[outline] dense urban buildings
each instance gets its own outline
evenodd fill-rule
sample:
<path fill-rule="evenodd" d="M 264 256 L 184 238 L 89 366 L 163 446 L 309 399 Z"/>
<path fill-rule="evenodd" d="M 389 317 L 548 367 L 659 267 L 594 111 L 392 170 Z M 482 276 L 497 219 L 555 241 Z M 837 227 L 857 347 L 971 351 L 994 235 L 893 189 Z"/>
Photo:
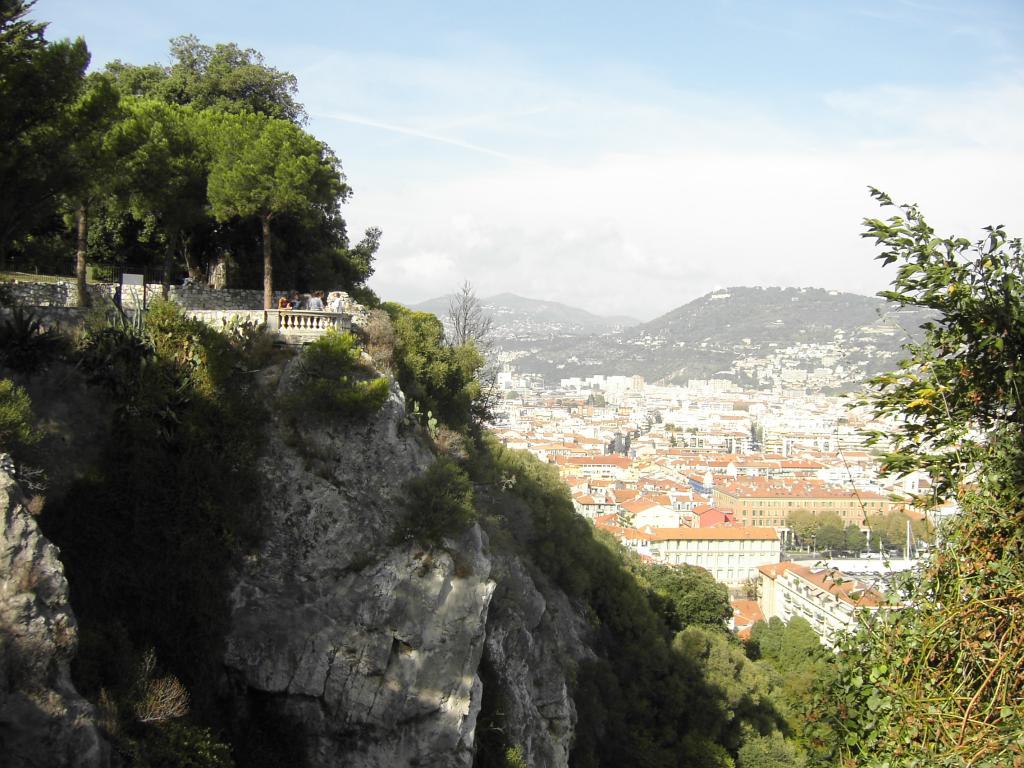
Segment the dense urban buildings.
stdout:
<path fill-rule="evenodd" d="M 846 397 L 814 394 L 802 389 L 748 390 L 723 379 L 692 381 L 686 386 L 651 386 L 638 376 L 599 376 L 565 379 L 547 386 L 539 376 L 520 376 L 508 365 L 497 378 L 501 396 L 493 431 L 504 444 L 528 451 L 556 468 L 571 493 L 576 511 L 646 560 L 671 566 L 686 564 L 705 568 L 736 596 L 738 608 L 787 619 L 797 615 L 807 618 L 826 644 L 832 643 L 836 632 L 850 625 L 855 609 L 879 607 L 881 594 L 851 577 L 826 583 L 821 571 L 794 562 L 819 544 L 816 533 L 807 534 L 795 521 L 812 519 L 834 527 L 842 536 L 842 546 L 856 553 L 882 545 L 882 535 L 870 527 L 895 516 L 923 517 L 909 506 L 910 495 L 926 487 L 921 476 L 896 477 L 885 474 L 879 460 L 882 451 L 866 447 L 863 429 L 886 429 Z"/>

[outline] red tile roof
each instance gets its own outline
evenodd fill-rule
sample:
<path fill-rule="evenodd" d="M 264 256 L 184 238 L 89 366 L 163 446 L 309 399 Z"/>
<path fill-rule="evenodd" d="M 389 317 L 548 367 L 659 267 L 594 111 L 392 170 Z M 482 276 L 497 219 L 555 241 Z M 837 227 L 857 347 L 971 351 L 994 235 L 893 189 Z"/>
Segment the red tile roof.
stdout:
<path fill-rule="evenodd" d="M 691 540 L 778 540 L 778 534 L 773 528 L 755 528 L 740 526 L 729 526 L 731 527 L 699 528 L 682 527 L 676 528 L 651 528 L 652 541 Z"/>

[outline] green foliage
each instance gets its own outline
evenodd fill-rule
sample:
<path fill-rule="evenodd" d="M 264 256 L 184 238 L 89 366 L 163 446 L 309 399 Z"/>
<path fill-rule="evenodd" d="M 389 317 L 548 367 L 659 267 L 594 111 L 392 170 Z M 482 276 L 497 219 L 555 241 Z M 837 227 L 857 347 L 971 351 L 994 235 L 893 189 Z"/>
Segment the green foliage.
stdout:
<path fill-rule="evenodd" d="M 702 568 L 688 565 L 672 566 L 642 563 L 638 557 L 631 555 L 627 557 L 627 564 L 639 583 L 647 589 L 649 599 L 670 631 L 676 632 L 693 624 L 722 629 L 733 613 L 729 600 L 728 588 L 716 581 L 708 571 Z"/>
<path fill-rule="evenodd" d="M 822 711 L 815 692 L 833 679 L 835 672 L 835 660 L 833 654 L 821 645 L 819 638 L 809 623 L 801 617 L 796 617 L 786 623 L 774 616 L 769 622 L 757 622 L 752 629 L 746 649 L 748 656 L 753 659 L 769 674 L 773 703 L 786 725 L 783 730 L 797 742 L 815 765 L 832 766 L 837 737 L 828 722 L 828 713 Z"/>
<path fill-rule="evenodd" d="M 209 122 L 206 129 L 207 141 L 213 155 L 208 184 L 209 199 L 215 216 L 222 221 L 238 216 L 272 215 L 286 213 L 301 213 L 320 207 L 332 209 L 349 194 L 338 160 L 327 146 L 292 123 L 252 113 L 228 114 L 205 113 Z"/>
<path fill-rule="evenodd" d="M 894 450 L 885 457 L 889 470 L 902 474 L 921 467 L 929 472 L 935 482 L 934 495 L 937 499 L 957 488 L 984 457 L 992 436 L 1011 424 L 1016 432 L 1024 419 L 1024 281 L 1022 240 L 1009 238 L 1001 227 L 985 227 L 986 236 L 975 243 L 961 237 L 938 238 L 915 205 L 900 205 L 900 213 L 886 220 L 866 219 L 864 237 L 873 239 L 883 249 L 877 258 L 885 265 L 899 264 L 892 290 L 879 294 L 900 304 L 931 309 L 939 316 L 924 324 L 925 340 L 907 347 L 908 358 L 901 362 L 900 370 L 874 378 L 875 394 L 871 402 L 879 415 L 897 417 L 901 425 L 895 434 L 885 435 L 894 439 Z M 893 206 L 892 200 L 876 189 L 871 192 L 884 206 Z"/>
<path fill-rule="evenodd" d="M 294 77 L 266 65 L 260 53 L 231 44 L 205 45 L 189 35 L 172 40 L 170 67 L 112 62 L 104 71 L 84 76 L 89 54 L 83 42 L 46 43 L 45 25 L 25 19 L 31 3 L 6 0 L 0 11 L 0 185 L 0 263 L 9 252 L 41 272 L 62 267 L 69 243 L 69 225 L 77 232 L 80 273 L 84 279 L 87 262 L 100 264 L 98 275 L 111 275 L 129 264 L 135 271 L 163 264 L 164 281 L 169 284 L 182 262 L 196 281 L 204 280 L 223 261 L 235 265 L 231 279 L 241 286 L 258 285 L 261 263 L 274 262 L 285 285 L 299 288 L 342 288 L 374 305 L 378 300 L 366 286 L 382 234 L 372 227 L 352 246 L 338 206 L 350 193 L 332 150 L 298 127 L 305 120 Z"/>
<path fill-rule="evenodd" d="M 134 66 L 118 60 L 107 65 L 106 71 L 125 95 L 157 97 L 167 102 L 232 113 L 247 111 L 262 114 L 272 118 L 301 123 L 306 119 L 304 109 L 295 99 L 298 88 L 295 76 L 266 65 L 262 54 L 252 49 L 242 49 L 232 43 L 211 46 L 201 43 L 194 35 L 183 35 L 171 39 L 170 55 L 172 62 L 167 68 L 155 65 Z"/>
<path fill-rule="evenodd" d="M 53 219 L 62 190 L 75 179 L 68 164 L 70 145 L 78 128 L 68 116 L 84 85 L 84 74 L 90 55 L 83 40 L 52 43 L 45 40 L 45 24 L 26 19 L 32 3 L 19 0 L 1 0 L 0 5 L 0 171 L 0 260 L 4 257 L 10 245 L 29 232 Z"/>
<path fill-rule="evenodd" d="M 409 481 L 406 486 L 409 511 L 404 531 L 405 535 L 429 542 L 439 542 L 443 537 L 461 532 L 476 519 L 472 483 L 466 473 L 453 460 L 442 456 L 435 461 L 424 474 Z"/>
<path fill-rule="evenodd" d="M 83 471 L 64 496 L 50 499 L 40 519 L 44 531 L 61 549 L 83 635 L 100 641 L 84 643 L 74 668 L 80 687 L 90 694 L 122 684 L 124 672 L 118 658 L 126 648 L 153 648 L 171 673 L 188 687 L 198 718 L 209 717 L 218 674 L 218 648 L 226 628 L 228 571 L 257 541 L 261 521 L 254 516 L 261 482 L 255 468 L 262 443 L 265 413 L 228 340 L 214 330 L 183 317 L 173 304 L 156 302 L 143 328 L 121 320 L 84 334 L 79 365 L 100 392 L 105 393 L 116 415 L 103 438 L 97 463 Z"/>
<path fill-rule="evenodd" d="M 871 532 L 872 542 L 875 547 L 880 543 L 887 549 L 897 549 L 902 551 L 906 542 L 907 525 L 909 520 L 913 537 L 918 542 L 932 543 L 934 536 L 930 524 L 924 519 L 917 519 L 911 520 L 904 514 L 900 512 L 894 512 L 884 515 L 874 515 L 866 517 L 866 524 Z"/>
<path fill-rule="evenodd" d="M 8 450 L 12 447 L 22 446 L 34 443 L 38 440 L 38 433 L 35 427 L 30 399 L 26 391 L 9 379 L 0 379 L 0 450 Z"/>
<path fill-rule="evenodd" d="M 393 359 L 398 381 L 407 397 L 420 405 L 421 410 L 431 412 L 444 424 L 456 429 L 464 428 L 485 415 L 482 405 L 482 393 L 477 374 L 483 367 L 484 361 L 476 347 L 471 343 L 452 348 L 445 343 L 443 326 L 435 316 L 429 313 L 412 311 L 398 304 L 386 303 L 383 307 L 391 319 L 395 337 Z"/>
<path fill-rule="evenodd" d="M 162 231 L 165 251 L 163 277 L 166 284 L 170 283 L 177 244 L 183 231 L 201 224 L 207 214 L 207 177 L 210 160 L 202 145 L 200 121 L 192 110 L 152 99 L 129 98 L 124 100 L 125 115 L 115 128 L 110 141 L 121 159 L 115 190 L 122 205 L 126 206 L 135 221 L 145 221 L 148 217 Z"/>
<path fill-rule="evenodd" d="M 271 361 L 275 355 L 275 337 L 269 333 L 265 323 L 248 320 L 241 320 L 233 316 L 230 320 L 224 322 L 222 330 L 232 347 L 241 357 L 246 367 L 250 369 L 258 369 L 263 367 Z"/>
<path fill-rule="evenodd" d="M 1020 630 L 1024 620 L 1024 432 L 1020 390 L 1024 349 L 1021 241 L 1008 239 L 1001 227 L 986 227 L 987 236 L 975 244 L 963 238 L 936 238 L 915 206 L 901 206 L 902 215 L 866 221 L 867 233 L 885 248 L 879 258 L 886 264 L 900 264 L 889 298 L 940 313 L 925 326 L 925 341 L 908 348 L 909 356 L 898 372 L 875 379 L 877 413 L 897 417 L 892 450 L 885 459 L 894 473 L 924 468 L 934 480 L 934 498 L 955 495 L 962 509 L 960 520 L 944 531 L 946 540 L 916 577 L 898 585 L 908 607 L 865 622 L 859 633 L 845 641 L 837 674 L 822 694 L 821 711 L 832 713 L 832 725 L 841 736 L 840 758 L 870 767 L 972 766 L 979 768 L 1013 765 L 1024 760 L 1024 640 Z M 892 205 L 887 195 L 872 191 L 884 205 Z"/>
<path fill-rule="evenodd" d="M 816 513 L 806 509 L 794 509 L 787 514 L 787 523 L 796 537 L 802 544 L 810 546 L 817 538 L 822 528 L 843 529 L 842 518 L 835 512 L 820 512 Z"/>
<path fill-rule="evenodd" d="M 673 650 L 687 662 L 698 669 L 702 678 L 715 692 L 722 719 L 716 726 L 717 740 L 734 752 L 743 742 L 747 733 L 769 733 L 783 724 L 771 698 L 771 688 L 768 673 L 748 659 L 739 643 L 721 631 L 709 627 L 691 626 L 676 635 L 672 643 Z"/>
<path fill-rule="evenodd" d="M 522 748 L 518 746 L 507 748 L 505 755 L 505 760 L 506 768 L 528 768 Z"/>
<path fill-rule="evenodd" d="M 786 740 L 779 731 L 766 736 L 757 736 L 750 739 L 740 747 L 737 757 L 736 768 L 803 768 L 807 765 L 806 757 L 793 742 Z"/>
<path fill-rule="evenodd" d="M 133 768 L 234 768 L 235 764 L 231 757 L 230 749 L 213 735 L 209 729 L 183 721 L 172 721 L 145 727 L 140 735 L 130 740 L 128 750 Z"/>
<path fill-rule="evenodd" d="M 304 348 L 299 359 L 295 388 L 281 402 L 286 412 L 298 417 L 333 416 L 363 416 L 379 411 L 389 394 L 388 380 L 382 377 L 365 380 L 358 378 L 358 374 L 369 375 L 360 365 L 361 351 L 350 333 L 328 332 Z"/>
<path fill-rule="evenodd" d="M 39 317 L 17 306 L 12 309 L 9 317 L 0 322 L 0 366 L 18 372 L 29 373 L 43 367 L 64 350 L 63 338 L 54 330 L 44 328 Z"/>
<path fill-rule="evenodd" d="M 349 193 L 339 162 L 329 147 L 291 122 L 268 118 L 261 114 L 243 112 L 238 114 L 213 114 L 207 120 L 206 137 L 213 158 L 208 177 L 207 192 L 213 215 L 219 221 L 228 221 L 237 217 L 258 217 L 261 223 L 261 239 L 263 248 L 264 306 L 270 309 L 273 271 L 271 221 L 276 216 L 288 214 L 314 222 L 332 214 Z"/>

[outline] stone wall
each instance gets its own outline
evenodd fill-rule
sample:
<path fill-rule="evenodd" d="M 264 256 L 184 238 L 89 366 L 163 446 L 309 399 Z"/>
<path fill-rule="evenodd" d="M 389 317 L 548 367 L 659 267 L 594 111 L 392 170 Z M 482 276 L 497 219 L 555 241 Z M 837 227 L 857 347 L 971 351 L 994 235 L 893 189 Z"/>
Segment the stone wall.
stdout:
<path fill-rule="evenodd" d="M 263 309 L 263 294 L 261 290 L 243 289 L 215 289 L 200 285 L 170 286 L 169 298 L 187 308 L 199 310 Z M 78 307 L 77 291 L 74 281 L 62 281 L 50 283 L 16 280 L 0 283 L 0 302 L 33 307 Z M 141 288 L 125 288 L 122 297 L 122 306 L 129 310 L 162 295 L 161 283 L 147 284 L 144 293 Z M 93 301 L 114 300 L 120 287 L 114 284 L 89 284 L 88 289 Z"/>
<path fill-rule="evenodd" d="M 6 306 L 19 305 L 36 308 L 72 308 L 79 307 L 75 281 L 61 281 L 54 283 L 13 280 L 0 282 L 0 302 Z M 113 297 L 113 286 L 102 284 L 94 284 L 87 287 L 94 302 Z"/>

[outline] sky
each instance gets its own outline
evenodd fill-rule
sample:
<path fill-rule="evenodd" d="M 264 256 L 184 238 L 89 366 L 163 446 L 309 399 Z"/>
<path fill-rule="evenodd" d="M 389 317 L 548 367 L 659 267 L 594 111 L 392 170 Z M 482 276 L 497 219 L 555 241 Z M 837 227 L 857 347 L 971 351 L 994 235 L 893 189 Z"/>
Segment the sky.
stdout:
<path fill-rule="evenodd" d="M 918 203 L 937 233 L 980 239 L 982 226 L 1004 224 L 1012 235 L 1024 236 L 1024 3 L 947 0 L 620 2 L 337 2 L 206 0 L 38 0 L 31 16 L 49 22 L 48 39 L 84 36 L 98 69 L 111 60 L 168 64 L 168 39 L 190 32 L 206 43 L 232 42 L 261 51 L 269 65 L 296 75 L 310 130 L 338 153 L 355 194 L 343 210 L 353 238 L 372 225 L 384 230 L 371 285 L 383 299 L 413 303 L 451 292 L 468 280 L 480 296 L 508 292 L 647 321 L 721 286 L 809 286 L 871 294 L 885 288 L 895 275 L 875 262 L 876 247 L 860 237 L 862 218 L 883 213 L 867 193 L 869 185 L 884 189 L 895 201 Z"/>

